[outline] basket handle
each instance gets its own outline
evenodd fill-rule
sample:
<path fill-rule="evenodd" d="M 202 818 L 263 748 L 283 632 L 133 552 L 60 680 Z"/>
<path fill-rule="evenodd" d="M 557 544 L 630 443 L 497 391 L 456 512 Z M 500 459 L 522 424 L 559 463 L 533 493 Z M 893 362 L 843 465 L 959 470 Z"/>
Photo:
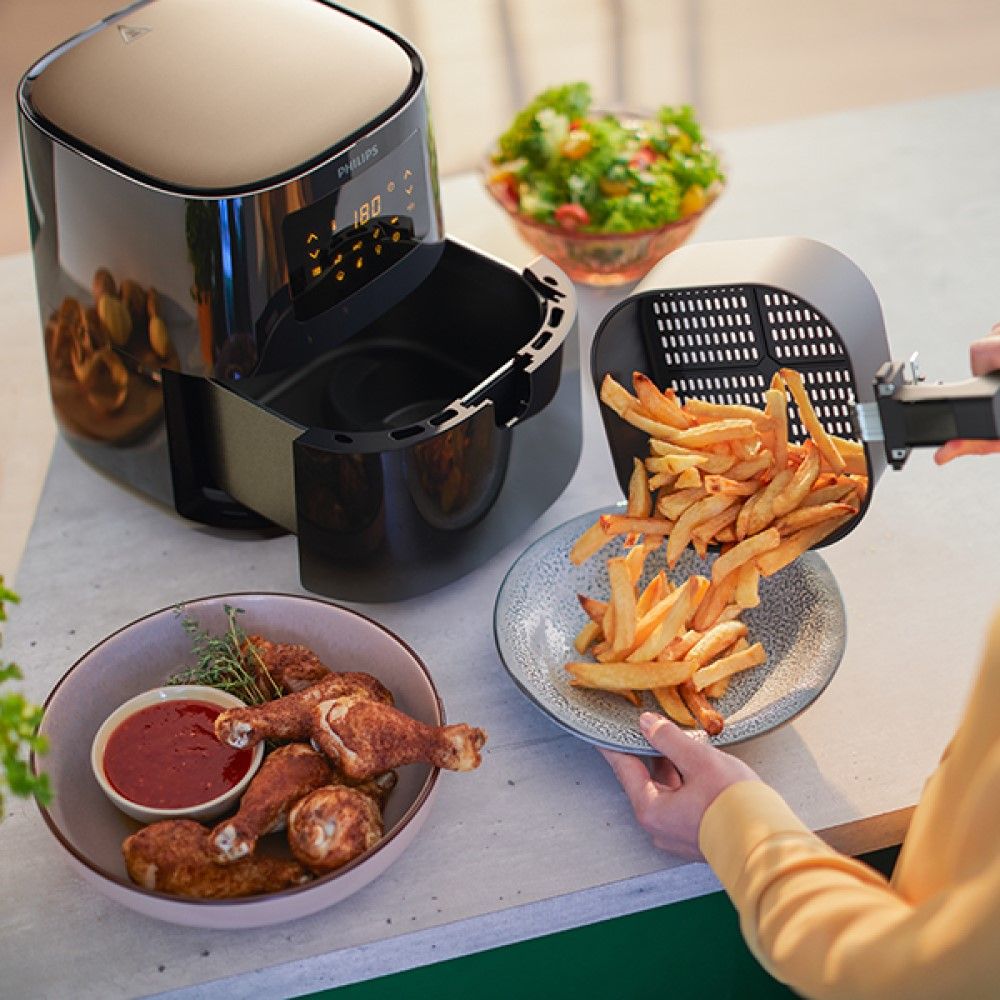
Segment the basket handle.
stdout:
<path fill-rule="evenodd" d="M 953 383 L 926 384 L 915 381 L 907 364 L 888 362 L 877 373 L 874 380 L 875 395 L 887 456 L 894 468 L 901 468 L 912 448 L 937 446 L 954 439 L 1000 440 L 1000 372 Z"/>

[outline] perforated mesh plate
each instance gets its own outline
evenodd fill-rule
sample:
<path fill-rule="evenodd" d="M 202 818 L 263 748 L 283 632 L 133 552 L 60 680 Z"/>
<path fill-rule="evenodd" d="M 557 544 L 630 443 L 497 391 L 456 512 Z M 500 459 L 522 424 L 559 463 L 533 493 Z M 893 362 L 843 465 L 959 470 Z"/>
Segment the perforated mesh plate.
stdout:
<path fill-rule="evenodd" d="M 793 293 L 755 282 L 697 287 L 668 287 L 639 292 L 607 315 L 594 336 L 591 370 L 598 390 L 605 374 L 630 387 L 633 371 L 645 372 L 660 388 L 673 387 L 682 403 L 693 397 L 711 402 L 762 407 L 773 376 L 780 367 L 793 368 L 801 374 L 818 418 L 829 433 L 851 440 L 860 440 L 852 418 L 853 403 L 859 396 L 854 370 L 844 339 L 822 311 Z M 604 407 L 600 409 L 617 477 L 623 493 L 627 493 L 634 458 L 648 455 L 648 436 Z M 788 399 L 789 438 L 798 444 L 808 437 L 793 399 Z M 867 511 L 870 490 L 857 517 L 818 544 L 831 544 L 851 531 Z M 865 449 L 871 473 L 871 454 Z"/>
<path fill-rule="evenodd" d="M 858 439 L 850 415 L 857 392 L 843 340 L 825 318 L 806 302 L 786 292 L 752 284 L 691 289 L 675 289 L 657 292 L 640 305 L 642 327 L 653 377 L 660 387 L 672 386 L 682 401 L 694 397 L 720 403 L 734 403 L 764 407 L 764 394 L 776 369 L 789 366 L 801 372 L 818 417 L 828 432 L 849 439 Z M 797 443 L 807 437 L 793 402 L 789 401 L 789 437 Z"/>

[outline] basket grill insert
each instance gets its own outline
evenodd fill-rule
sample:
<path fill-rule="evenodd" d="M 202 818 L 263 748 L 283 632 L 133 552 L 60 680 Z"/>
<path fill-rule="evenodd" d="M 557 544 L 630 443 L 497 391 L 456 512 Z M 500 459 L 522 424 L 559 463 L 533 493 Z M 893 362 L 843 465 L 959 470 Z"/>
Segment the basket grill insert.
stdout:
<path fill-rule="evenodd" d="M 829 433 L 857 441 L 851 415 L 857 392 L 844 341 L 821 313 L 805 301 L 786 292 L 759 285 L 736 285 L 662 290 L 653 294 L 642 312 L 642 325 L 652 377 L 662 387 L 672 386 L 682 403 L 692 396 L 714 402 L 764 407 L 764 394 L 777 368 L 790 367 L 800 371 L 819 419 Z M 807 437 L 794 403 L 789 399 L 789 438 L 799 443 Z"/>

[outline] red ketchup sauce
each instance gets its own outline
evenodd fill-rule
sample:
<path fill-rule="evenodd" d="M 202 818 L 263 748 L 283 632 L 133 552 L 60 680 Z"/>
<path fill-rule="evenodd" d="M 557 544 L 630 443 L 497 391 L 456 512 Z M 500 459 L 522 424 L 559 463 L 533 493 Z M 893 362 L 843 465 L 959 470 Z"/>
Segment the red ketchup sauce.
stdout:
<path fill-rule="evenodd" d="M 213 722 L 222 710 L 219 706 L 193 700 L 171 700 L 153 704 L 126 718 L 113 731 L 105 747 L 103 765 L 107 780 L 120 795 L 138 805 L 166 809 L 187 808 L 205 803 L 223 794 L 239 783 L 252 765 L 253 749 L 235 749 L 216 739 Z"/>

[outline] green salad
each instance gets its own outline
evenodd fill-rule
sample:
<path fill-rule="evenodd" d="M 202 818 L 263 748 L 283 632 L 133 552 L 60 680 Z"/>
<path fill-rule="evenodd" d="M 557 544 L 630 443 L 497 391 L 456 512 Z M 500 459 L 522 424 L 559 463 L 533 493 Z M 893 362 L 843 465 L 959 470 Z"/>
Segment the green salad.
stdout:
<path fill-rule="evenodd" d="M 545 90 L 520 111 L 497 142 L 487 180 L 492 193 L 510 209 L 546 224 L 592 233 L 622 233 L 656 228 L 702 211 L 725 182 L 717 156 L 705 142 L 691 106 L 661 107 L 652 118 L 641 118 L 592 112 L 590 85 L 578 82 Z"/>

